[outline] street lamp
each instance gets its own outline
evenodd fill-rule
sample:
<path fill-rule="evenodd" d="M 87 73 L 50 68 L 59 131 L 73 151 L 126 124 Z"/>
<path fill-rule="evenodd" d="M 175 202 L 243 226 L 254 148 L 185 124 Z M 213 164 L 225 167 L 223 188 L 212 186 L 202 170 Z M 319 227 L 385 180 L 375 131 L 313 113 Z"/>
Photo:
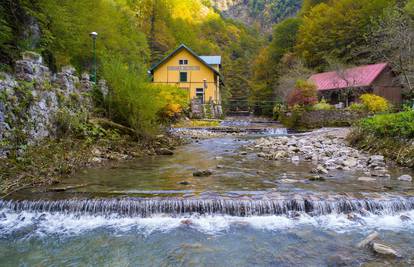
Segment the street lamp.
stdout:
<path fill-rule="evenodd" d="M 97 32 L 91 32 L 90 35 L 93 41 L 93 67 L 92 80 L 95 84 L 96 83 L 97 77 L 97 64 L 96 47 L 96 41 L 98 34 Z"/>

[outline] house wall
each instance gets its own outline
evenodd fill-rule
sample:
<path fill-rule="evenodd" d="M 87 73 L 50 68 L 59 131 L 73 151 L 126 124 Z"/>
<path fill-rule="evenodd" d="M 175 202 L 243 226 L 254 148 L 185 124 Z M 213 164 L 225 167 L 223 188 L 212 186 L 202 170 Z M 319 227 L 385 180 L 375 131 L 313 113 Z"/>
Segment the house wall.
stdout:
<path fill-rule="evenodd" d="M 398 81 L 393 73 L 390 68 L 387 68 L 387 69 L 383 71 L 381 75 L 376 79 L 372 85 L 374 95 L 375 94 L 381 96 L 385 98 L 393 104 L 399 106 L 397 105 L 401 105 L 402 101 L 402 88 Z"/>
<path fill-rule="evenodd" d="M 153 83 L 158 83 L 175 85 L 187 91 L 189 99 L 192 99 L 196 97 L 196 88 L 205 88 L 204 93 L 204 101 L 207 102 L 211 99 L 216 103 L 220 103 L 219 76 L 185 49 L 183 49 L 177 53 L 165 62 L 154 71 L 153 78 Z M 187 82 L 180 82 L 180 72 L 187 72 Z M 184 70 L 180 70 L 179 60 L 188 60 L 188 65 L 180 65 L 188 69 Z"/>

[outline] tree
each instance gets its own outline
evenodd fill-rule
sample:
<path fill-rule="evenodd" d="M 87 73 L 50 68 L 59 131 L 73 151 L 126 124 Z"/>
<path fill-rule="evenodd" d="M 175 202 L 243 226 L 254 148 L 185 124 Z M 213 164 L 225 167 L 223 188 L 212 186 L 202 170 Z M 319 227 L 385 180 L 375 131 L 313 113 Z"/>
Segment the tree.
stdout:
<path fill-rule="evenodd" d="M 365 44 L 365 37 L 373 20 L 379 19 L 385 8 L 394 5 L 396 1 L 390 0 L 339 0 L 333 1 L 328 4 L 322 3 L 312 8 L 304 18 L 299 31 L 298 38 L 297 51 L 301 57 L 305 59 L 307 64 L 312 67 L 322 66 L 326 65 L 325 57 L 341 58 L 345 62 L 349 63 L 357 60 L 352 57 L 354 51 Z"/>
<path fill-rule="evenodd" d="M 381 60 L 389 63 L 394 71 L 400 74 L 401 80 L 404 85 L 408 90 L 409 94 L 414 96 L 414 22 L 412 17 L 403 9 L 398 7 L 393 7 L 386 10 L 386 11 L 380 20 L 373 23 L 371 29 L 367 37 L 368 44 L 366 50 L 370 51 L 372 60 Z M 407 9 L 408 11 L 412 2 L 407 5 Z"/>
<path fill-rule="evenodd" d="M 269 48 L 269 52 L 272 59 L 276 64 L 282 58 L 284 54 L 288 52 L 292 52 L 296 44 L 298 31 L 301 24 L 301 18 L 289 18 L 274 26 L 272 41 Z"/>
<path fill-rule="evenodd" d="M 289 94 L 287 98 L 287 102 L 290 107 L 293 107 L 297 105 L 302 106 L 306 106 L 313 105 L 318 102 L 317 93 L 317 89 L 316 85 L 306 80 L 298 80 L 296 83 L 295 89 Z"/>
<path fill-rule="evenodd" d="M 303 15 L 307 14 L 313 7 L 321 3 L 325 3 L 329 1 L 330 0 L 304 0 L 302 5 L 301 12 L 299 12 Z"/>

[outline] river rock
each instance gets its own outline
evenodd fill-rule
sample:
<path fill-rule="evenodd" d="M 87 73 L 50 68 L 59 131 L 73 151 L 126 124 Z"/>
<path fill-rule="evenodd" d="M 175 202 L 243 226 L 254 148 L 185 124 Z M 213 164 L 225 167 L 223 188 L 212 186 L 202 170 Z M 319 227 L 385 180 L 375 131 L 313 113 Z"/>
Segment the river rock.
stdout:
<path fill-rule="evenodd" d="M 183 185 L 190 185 L 190 182 L 186 181 L 180 181 L 182 182 L 178 182 L 178 184 Z"/>
<path fill-rule="evenodd" d="M 360 177 L 359 176 L 358 181 L 368 182 L 372 182 L 376 181 L 376 179 L 371 177 Z"/>
<path fill-rule="evenodd" d="M 160 148 L 156 150 L 157 155 L 172 155 L 175 153 L 171 150 L 166 148 Z"/>
<path fill-rule="evenodd" d="M 402 221 L 411 221 L 411 218 L 409 216 L 405 215 L 401 215 L 400 218 Z"/>
<path fill-rule="evenodd" d="M 212 171 L 210 170 L 201 170 L 193 172 L 193 176 L 198 177 L 205 177 L 210 176 L 212 175 Z"/>
<path fill-rule="evenodd" d="M 387 245 L 375 242 L 373 242 L 372 245 L 372 249 L 377 253 L 385 256 L 396 257 L 400 257 L 400 254 L 394 249 Z"/>
<path fill-rule="evenodd" d="M 382 177 L 389 178 L 390 176 L 390 175 L 386 169 L 377 169 L 372 171 L 371 172 L 371 176 L 378 177 Z"/>
<path fill-rule="evenodd" d="M 319 174 L 328 174 L 329 172 L 329 171 L 325 169 L 322 165 L 318 165 L 313 171 L 312 169 L 312 173 Z"/>
<path fill-rule="evenodd" d="M 103 159 L 99 157 L 94 157 L 90 160 L 94 163 L 98 163 L 96 164 L 102 163 Z"/>
<path fill-rule="evenodd" d="M 308 179 L 311 181 L 325 181 L 325 178 L 322 177 L 318 175 L 316 175 Z"/>
<path fill-rule="evenodd" d="M 412 180 L 412 176 L 408 175 L 403 175 L 399 177 L 398 180 L 403 181 L 411 182 Z"/>
<path fill-rule="evenodd" d="M 366 247 L 372 243 L 373 241 L 379 237 L 379 233 L 375 231 L 376 232 L 374 232 L 369 235 L 357 245 L 358 248 L 362 248 Z"/>
<path fill-rule="evenodd" d="M 350 158 L 348 159 L 344 161 L 343 160 L 343 165 L 347 167 L 355 167 L 358 163 L 356 159 L 354 158 Z"/>
<path fill-rule="evenodd" d="M 294 156 L 291 158 L 292 162 L 299 162 L 300 160 L 299 156 Z"/>

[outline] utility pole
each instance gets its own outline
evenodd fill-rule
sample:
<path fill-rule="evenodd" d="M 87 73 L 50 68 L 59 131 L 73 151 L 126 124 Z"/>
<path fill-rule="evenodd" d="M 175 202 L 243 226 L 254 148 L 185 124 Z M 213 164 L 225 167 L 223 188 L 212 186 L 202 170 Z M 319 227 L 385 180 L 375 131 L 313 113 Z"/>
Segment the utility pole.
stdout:
<path fill-rule="evenodd" d="M 97 63 L 96 46 L 96 41 L 98 34 L 97 32 L 91 32 L 90 35 L 93 41 L 93 63 L 92 80 L 95 84 L 97 80 Z"/>

